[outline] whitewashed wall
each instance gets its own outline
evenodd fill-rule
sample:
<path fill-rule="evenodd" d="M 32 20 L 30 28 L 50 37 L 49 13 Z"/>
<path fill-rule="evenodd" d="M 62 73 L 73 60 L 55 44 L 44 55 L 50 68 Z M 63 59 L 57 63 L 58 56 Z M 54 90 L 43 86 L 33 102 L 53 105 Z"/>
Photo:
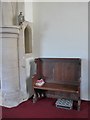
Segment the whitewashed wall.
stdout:
<path fill-rule="evenodd" d="M 33 9 L 32 6 L 33 8 L 33 3 L 31 2 L 27 2 L 27 0 L 25 0 L 24 7 L 25 5 L 25 20 L 31 22 L 33 22 Z"/>
<path fill-rule="evenodd" d="M 39 3 L 33 3 L 33 13 L 34 29 L 34 33 L 33 37 L 34 41 L 34 55 L 37 57 L 62 57 L 78 57 L 82 59 L 81 80 L 81 98 L 85 100 L 88 100 L 88 3 L 78 2 L 73 3 L 69 2 L 64 2 L 66 3 L 60 2 L 53 3 L 46 2 L 41 3 L 37 2 Z"/>

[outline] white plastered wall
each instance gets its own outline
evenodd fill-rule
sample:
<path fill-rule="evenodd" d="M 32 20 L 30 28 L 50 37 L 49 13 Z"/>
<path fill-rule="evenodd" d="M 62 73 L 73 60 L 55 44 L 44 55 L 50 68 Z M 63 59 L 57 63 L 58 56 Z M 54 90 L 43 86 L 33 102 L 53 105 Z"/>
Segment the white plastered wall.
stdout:
<path fill-rule="evenodd" d="M 34 41 L 34 55 L 37 57 L 61 57 L 59 58 L 66 57 L 73 57 L 77 58 L 78 57 L 82 59 L 81 74 L 81 98 L 85 100 L 88 100 L 88 3 L 86 2 L 73 2 L 75 3 L 69 2 L 54 2 L 48 3 L 50 2 L 40 2 L 36 3 L 33 3 L 33 13 L 34 29 L 34 33 L 33 37 Z"/>

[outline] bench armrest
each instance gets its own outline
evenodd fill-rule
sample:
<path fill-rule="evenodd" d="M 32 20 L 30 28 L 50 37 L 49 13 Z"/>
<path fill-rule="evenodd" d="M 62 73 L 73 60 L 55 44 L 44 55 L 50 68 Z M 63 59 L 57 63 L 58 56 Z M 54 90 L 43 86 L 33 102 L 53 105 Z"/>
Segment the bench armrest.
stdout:
<path fill-rule="evenodd" d="M 38 78 L 37 74 L 35 74 L 32 76 L 32 80 L 33 86 L 35 85 L 36 81 Z"/>

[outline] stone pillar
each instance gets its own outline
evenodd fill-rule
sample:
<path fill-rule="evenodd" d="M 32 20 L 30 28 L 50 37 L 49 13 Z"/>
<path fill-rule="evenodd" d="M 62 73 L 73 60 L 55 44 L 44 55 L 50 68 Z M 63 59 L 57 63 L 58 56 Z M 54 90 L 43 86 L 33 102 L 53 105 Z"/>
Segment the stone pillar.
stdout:
<path fill-rule="evenodd" d="M 2 26 L 7 26 L 11 25 L 9 26 L 14 25 L 18 25 L 18 16 L 20 11 L 22 11 L 24 15 L 24 2 L 2 2 L 2 19 L 3 23 L 2 21 Z"/>

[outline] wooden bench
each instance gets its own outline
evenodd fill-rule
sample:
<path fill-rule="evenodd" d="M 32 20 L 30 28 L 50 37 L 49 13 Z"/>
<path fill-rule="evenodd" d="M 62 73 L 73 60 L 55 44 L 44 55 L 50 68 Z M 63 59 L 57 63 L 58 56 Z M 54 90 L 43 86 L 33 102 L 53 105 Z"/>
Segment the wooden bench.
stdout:
<path fill-rule="evenodd" d="M 34 103 L 36 102 L 38 98 L 38 94 L 36 93 L 40 92 L 43 93 L 46 97 L 57 98 L 61 98 L 70 99 L 76 101 L 77 101 L 77 109 L 80 110 L 80 102 L 81 104 L 80 95 L 80 86 L 81 70 L 81 59 L 77 58 L 36 58 L 35 60 L 36 66 L 37 70 L 36 68 L 36 73 L 33 77 L 33 87 L 34 91 L 33 102 Z M 40 87 L 35 85 L 37 79 L 38 79 L 40 78 L 44 79 L 45 83 L 42 87 L 41 85 Z"/>

